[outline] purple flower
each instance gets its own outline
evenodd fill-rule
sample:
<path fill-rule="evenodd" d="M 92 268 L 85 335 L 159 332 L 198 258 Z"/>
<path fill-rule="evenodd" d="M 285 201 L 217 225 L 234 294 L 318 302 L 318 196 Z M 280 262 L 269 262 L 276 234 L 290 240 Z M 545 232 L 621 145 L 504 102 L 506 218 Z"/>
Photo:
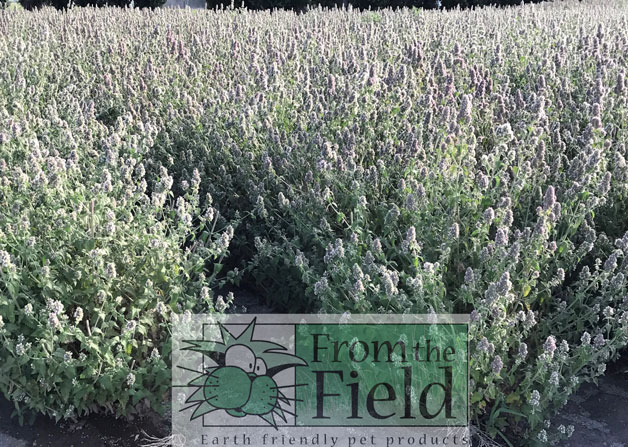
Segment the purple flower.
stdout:
<path fill-rule="evenodd" d="M 527 357 L 528 353 L 528 348 L 526 343 L 522 342 L 519 346 L 518 352 L 517 355 L 520 360 L 524 360 Z"/>
<path fill-rule="evenodd" d="M 498 354 L 493 360 L 491 363 L 491 367 L 492 371 L 496 374 L 499 374 L 500 372 L 503 368 L 503 362 L 500 356 Z"/>
<path fill-rule="evenodd" d="M 554 186 L 549 185 L 545 193 L 543 203 L 543 207 L 545 210 L 549 210 L 553 207 L 556 202 L 556 198 Z"/>
<path fill-rule="evenodd" d="M 541 404 L 540 403 L 541 396 L 538 390 L 533 390 L 529 399 L 529 404 L 533 407 L 537 407 Z"/>
<path fill-rule="evenodd" d="M 608 193 L 610 191 L 611 185 L 611 177 L 612 177 L 610 172 L 606 172 L 604 176 L 598 186 L 598 192 L 600 195 L 604 195 Z"/>
<path fill-rule="evenodd" d="M 604 334 L 598 334 L 594 337 L 593 342 L 594 347 L 599 348 L 603 347 L 606 343 L 606 341 L 603 335 Z"/>
<path fill-rule="evenodd" d="M 483 214 L 483 217 L 487 224 L 490 225 L 495 218 L 495 213 L 493 209 L 493 208 L 490 208 L 490 207 L 486 209 Z"/>
<path fill-rule="evenodd" d="M 548 336 L 544 344 L 543 345 L 544 352 L 551 358 L 553 357 L 557 347 L 556 342 L 556 340 L 554 336 L 550 335 L 551 336 Z"/>
<path fill-rule="evenodd" d="M 509 240 L 508 233 L 508 228 L 506 227 L 502 227 L 497 230 L 495 238 L 495 242 L 497 246 L 504 246 L 508 245 Z"/>
<path fill-rule="evenodd" d="M 479 343 L 478 341 L 477 348 L 477 350 L 481 352 L 489 352 L 490 346 L 490 344 L 487 338 L 483 336 Z"/>
<path fill-rule="evenodd" d="M 464 277 L 464 281 L 466 284 L 470 284 L 474 282 L 474 273 L 472 268 L 471 267 L 467 267 Z"/>
<path fill-rule="evenodd" d="M 450 239 L 458 239 L 459 235 L 459 227 L 458 223 L 455 223 L 450 227 L 448 235 Z"/>

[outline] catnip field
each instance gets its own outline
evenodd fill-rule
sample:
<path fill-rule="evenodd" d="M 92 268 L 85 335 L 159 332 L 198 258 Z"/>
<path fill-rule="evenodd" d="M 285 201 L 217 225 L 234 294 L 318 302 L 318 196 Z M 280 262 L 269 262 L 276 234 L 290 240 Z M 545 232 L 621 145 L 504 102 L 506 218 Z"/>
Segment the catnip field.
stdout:
<path fill-rule="evenodd" d="M 475 428 L 502 445 L 547 445 L 570 436 L 574 427 L 547 424 L 583 383 L 599 378 L 628 344 L 628 85 L 628 2 L 567 0 L 518 7 L 444 11 L 410 9 L 369 11 L 316 9 L 303 14 L 285 11 L 81 8 L 0 11 L 0 391 L 13 404 L 21 423 L 40 413 L 58 420 L 76 420 L 93 413 L 126 416 L 163 408 L 170 384 L 170 320 L 199 312 L 225 312 L 234 304 L 228 287 L 252 290 L 278 312 L 471 314 L 471 417 Z"/>

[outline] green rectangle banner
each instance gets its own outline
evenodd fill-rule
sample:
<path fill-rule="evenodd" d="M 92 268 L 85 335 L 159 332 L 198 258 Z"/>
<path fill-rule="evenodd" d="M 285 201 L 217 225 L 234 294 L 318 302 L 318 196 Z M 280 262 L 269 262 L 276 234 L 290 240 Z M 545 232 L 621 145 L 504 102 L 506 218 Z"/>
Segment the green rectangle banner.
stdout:
<path fill-rule="evenodd" d="M 470 445 L 468 426 L 468 316 L 462 315 L 232 315 L 188 315 L 173 322 L 173 366 L 172 409 L 173 433 L 186 441 L 180 445 L 327 446 L 353 447 L 359 445 L 398 447 L 414 445 Z"/>

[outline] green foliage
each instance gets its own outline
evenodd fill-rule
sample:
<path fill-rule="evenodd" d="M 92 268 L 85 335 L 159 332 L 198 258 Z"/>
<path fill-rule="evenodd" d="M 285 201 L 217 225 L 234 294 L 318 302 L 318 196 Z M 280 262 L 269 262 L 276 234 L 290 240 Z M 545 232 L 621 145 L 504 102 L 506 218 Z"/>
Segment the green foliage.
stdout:
<path fill-rule="evenodd" d="M 474 422 L 495 438 L 508 438 L 517 446 L 529 438 L 557 440 L 570 432 L 567 427 L 547 431 L 544 423 L 586 381 L 594 380 L 628 342 L 626 186 L 626 112 L 625 63 L 600 79 L 601 58 L 577 51 L 577 42 L 559 52 L 564 61 L 546 65 L 528 58 L 533 49 L 555 57 L 554 42 L 574 33 L 577 25 L 565 19 L 563 5 L 523 8 L 516 24 L 495 24 L 513 12 L 491 9 L 471 15 L 453 13 L 423 20 L 419 30 L 406 14 L 378 11 L 360 13 L 312 12 L 300 21 L 325 44 L 298 38 L 255 64 L 232 62 L 220 66 L 229 72 L 216 83 L 232 93 L 206 103 L 207 112 L 179 124 L 167 122 L 151 151 L 157 164 L 173 160 L 172 175 L 183 178 L 195 167 L 202 173 L 201 191 L 209 192 L 226 216 L 242 215 L 243 222 L 234 241 L 231 262 L 246 270 L 245 279 L 280 310 L 371 313 L 472 313 L 472 378 Z M 481 39 L 477 21 L 505 38 L 490 42 Z M 548 21 L 541 33 L 531 22 L 533 11 L 542 11 Z M 313 28 L 315 20 L 331 21 L 339 38 L 329 36 L 327 27 Z M 572 6 L 570 20 L 592 20 L 590 15 Z M 215 51 L 239 55 L 245 46 L 232 45 Z M 596 21 L 589 28 L 602 30 L 593 39 L 610 38 Z M 592 107 L 603 96 L 606 109 Z M 294 59 L 277 58 L 286 51 Z M 290 53 L 293 44 L 302 51 Z M 345 29 L 338 22 L 350 20 Z"/>
<path fill-rule="evenodd" d="M 335 0 L 246 0 L 243 2 L 234 2 L 234 7 L 238 8 L 243 5 L 246 9 L 254 10 L 280 8 L 298 10 L 304 10 L 321 6 L 331 8 L 335 6 L 344 7 L 350 5 L 355 8 L 362 10 L 371 9 L 411 7 L 429 9 L 436 9 L 441 8 L 448 9 L 459 8 L 463 9 L 470 8 L 488 6 L 510 6 L 519 5 L 523 3 L 538 3 L 546 0 L 425 0 L 349 0 L 345 1 Z M 214 9 L 221 6 L 229 7 L 230 3 L 223 0 L 207 0 L 206 4 L 208 9 Z"/>
<path fill-rule="evenodd" d="M 82 7 L 88 6 L 101 7 L 109 6 L 114 7 L 129 7 L 132 0 L 74 0 L 74 4 L 77 6 Z"/>
<path fill-rule="evenodd" d="M 41 8 L 41 7 L 51 5 L 51 3 L 47 0 L 20 0 L 19 2 L 22 7 L 27 10 L 32 11 L 30 10 L 35 10 Z"/>
<path fill-rule="evenodd" d="M 513 9 L 486 8 L 472 12 L 311 10 L 306 15 L 285 11 L 269 13 L 163 11 L 157 14 L 111 8 L 70 11 L 66 22 L 50 9 L 33 14 L 17 13 L 5 23 L 7 39 L 0 43 L 0 97 L 0 226 L 2 321 L 7 335 L 0 351 L 4 392 L 21 408 L 34 380 L 69 377 L 68 366 L 107 371 L 116 392 L 99 397 L 90 390 L 85 408 L 54 388 L 28 399 L 32 409 L 60 412 L 109 408 L 129 412 L 130 389 L 141 380 L 156 397 L 163 389 L 144 346 L 160 346 L 168 327 L 151 312 L 159 300 L 180 312 L 205 302 L 223 310 L 224 299 L 208 300 L 209 290 L 230 279 L 254 288 L 279 311 L 471 313 L 471 411 L 473 423 L 491 436 L 519 445 L 558 440 L 571 432 L 568 427 L 547 427 L 546 422 L 584 382 L 594 380 L 628 343 L 628 167 L 628 112 L 626 7 L 620 0 L 603 3 L 556 2 Z M 87 320 L 99 346 L 108 346 L 114 359 L 79 360 L 80 352 L 107 355 L 86 345 Z M 151 328 L 127 351 L 128 324 Z M 47 369 L 32 371 L 30 364 L 39 358 Z M 78 306 L 84 311 L 78 326 L 73 319 Z M 19 363 L 28 351 L 36 354 L 29 362 Z M 167 348 L 157 348 L 167 365 Z M 107 226 L 115 225 L 115 244 Z M 107 299 L 96 300 L 101 289 Z"/>
<path fill-rule="evenodd" d="M 250 10 L 264 10 L 277 8 L 281 9 L 304 10 L 308 5 L 308 0 L 246 0 L 234 2 L 233 6 L 236 8 L 244 7 Z M 222 7 L 229 8 L 231 4 L 231 1 L 221 0 L 206 0 L 206 7 L 209 9 L 219 9 Z"/>
<path fill-rule="evenodd" d="M 69 0 L 19 0 L 23 8 L 29 10 L 35 10 L 45 6 L 51 6 L 59 10 L 65 9 L 69 6 L 70 2 Z M 130 7 L 133 0 L 74 0 L 73 5 L 80 7 L 92 6 L 95 7 Z M 165 5 L 166 0 L 141 0 L 133 2 L 136 8 L 149 8 L 153 9 Z"/>
<path fill-rule="evenodd" d="M 212 211 L 201 213 L 198 203 L 198 181 L 173 206 L 169 204 L 171 180 L 164 167 L 160 172 L 160 182 L 151 197 L 146 195 L 141 163 L 128 154 L 122 159 L 114 143 L 100 163 L 93 153 L 74 150 L 63 155 L 55 149 L 38 149 L 38 140 L 2 135 L 0 147 L 0 207 L 7 212 L 0 213 L 0 353 L 0 391 L 15 404 L 20 421 L 26 415 L 44 413 L 58 420 L 104 411 L 123 416 L 147 408 L 160 409 L 170 385 L 170 317 L 191 312 L 224 311 L 227 305 L 221 296 L 215 303 L 210 290 L 224 281 L 212 273 L 225 255 L 234 229 L 218 222 L 220 218 Z M 191 215 L 198 216 L 193 224 Z"/>
<path fill-rule="evenodd" d="M 66 9 L 69 6 L 70 0 L 19 0 L 20 5 L 27 10 L 36 10 L 46 6 L 54 7 L 55 9 L 60 10 Z"/>
<path fill-rule="evenodd" d="M 165 5 L 167 0 L 135 0 L 134 2 L 134 6 L 138 8 L 149 8 L 153 9 Z"/>

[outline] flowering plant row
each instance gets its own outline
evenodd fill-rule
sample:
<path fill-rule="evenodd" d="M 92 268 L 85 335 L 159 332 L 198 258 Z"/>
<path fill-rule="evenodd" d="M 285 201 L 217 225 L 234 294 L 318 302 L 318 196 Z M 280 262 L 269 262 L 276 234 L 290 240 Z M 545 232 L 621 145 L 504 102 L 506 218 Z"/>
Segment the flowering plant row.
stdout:
<path fill-rule="evenodd" d="M 369 12 L 316 10 L 300 15 L 290 12 L 81 10 L 0 13 L 0 72 L 1 252 L 0 312 L 4 324 L 0 387 L 21 408 L 53 412 L 62 417 L 102 408 L 127 409 L 162 391 L 168 328 L 162 312 L 209 309 L 222 310 L 229 303 L 210 294 L 222 280 L 245 281 L 280 311 L 471 313 L 471 394 L 473 423 L 491 436 L 514 444 L 550 442 L 570 434 L 571 427 L 552 427 L 550 419 L 584 381 L 594 380 L 628 343 L 627 136 L 628 11 L 620 0 L 603 3 L 569 1 L 507 9 L 441 12 L 404 10 Z"/>

